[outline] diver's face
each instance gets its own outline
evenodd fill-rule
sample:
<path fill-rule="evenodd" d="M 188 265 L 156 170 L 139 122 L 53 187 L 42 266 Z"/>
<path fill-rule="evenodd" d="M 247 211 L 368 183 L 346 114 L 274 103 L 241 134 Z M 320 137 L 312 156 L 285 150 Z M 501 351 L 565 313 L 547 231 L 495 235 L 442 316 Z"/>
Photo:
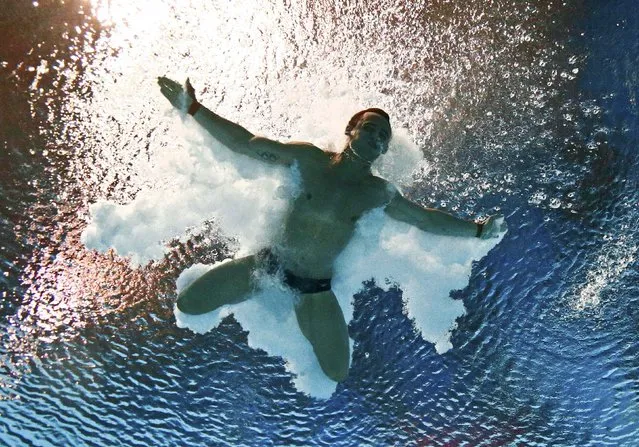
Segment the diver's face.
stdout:
<path fill-rule="evenodd" d="M 361 118 L 350 134 L 349 142 L 352 149 L 362 158 L 370 162 L 372 162 L 388 150 L 391 133 L 390 125 L 386 119 L 377 113 L 371 112 L 367 112 Z"/>

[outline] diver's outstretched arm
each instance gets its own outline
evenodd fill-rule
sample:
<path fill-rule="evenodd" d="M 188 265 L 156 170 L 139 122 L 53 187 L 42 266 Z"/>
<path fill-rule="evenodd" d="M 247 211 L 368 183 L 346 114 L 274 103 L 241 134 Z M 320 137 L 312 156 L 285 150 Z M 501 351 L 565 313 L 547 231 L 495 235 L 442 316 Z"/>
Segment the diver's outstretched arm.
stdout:
<path fill-rule="evenodd" d="M 441 235 L 467 237 L 477 237 L 483 239 L 497 237 L 499 233 L 506 230 L 506 225 L 503 217 L 498 215 L 492 216 L 481 222 L 472 222 L 461 219 L 439 210 L 422 207 L 410 201 L 397 192 L 384 211 L 391 217 L 395 219 L 412 225 L 424 231 Z"/>
<path fill-rule="evenodd" d="M 166 77 L 159 77 L 158 82 L 162 93 L 171 103 L 174 107 L 193 116 L 196 121 L 218 141 L 233 151 L 270 163 L 289 165 L 299 158 L 310 155 L 304 150 L 313 145 L 303 144 L 285 144 L 262 137 L 256 136 L 245 128 L 218 115 L 205 107 L 197 101 L 194 90 L 188 78 L 184 86 Z"/>

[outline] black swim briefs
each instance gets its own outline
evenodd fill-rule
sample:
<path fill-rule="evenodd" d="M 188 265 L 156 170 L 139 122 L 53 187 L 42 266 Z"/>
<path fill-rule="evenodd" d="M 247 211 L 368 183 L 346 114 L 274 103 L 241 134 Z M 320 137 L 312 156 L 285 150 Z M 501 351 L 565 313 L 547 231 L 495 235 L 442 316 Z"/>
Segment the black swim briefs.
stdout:
<path fill-rule="evenodd" d="M 271 250 L 267 248 L 262 250 L 258 254 L 258 261 L 268 274 L 274 275 L 282 270 L 284 284 L 297 291 L 303 294 L 317 293 L 331 290 L 331 278 L 319 279 L 301 277 L 296 275 L 288 270 L 282 268 L 277 256 Z"/>

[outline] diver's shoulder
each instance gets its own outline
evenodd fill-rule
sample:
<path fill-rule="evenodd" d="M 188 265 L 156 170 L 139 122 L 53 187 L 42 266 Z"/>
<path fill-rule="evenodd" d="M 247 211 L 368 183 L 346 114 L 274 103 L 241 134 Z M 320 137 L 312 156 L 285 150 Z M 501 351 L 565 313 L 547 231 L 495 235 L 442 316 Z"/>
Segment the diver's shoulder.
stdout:
<path fill-rule="evenodd" d="M 309 142 L 294 141 L 286 143 L 286 145 L 294 149 L 297 153 L 298 159 L 307 160 L 316 160 L 327 157 L 326 152 L 315 145 Z"/>
<path fill-rule="evenodd" d="M 392 184 L 392 183 L 385 179 L 376 175 L 372 174 L 368 179 L 371 185 L 377 188 L 382 189 L 386 189 L 394 191 L 397 190 L 396 186 Z"/>
<path fill-rule="evenodd" d="M 375 175 L 371 175 L 369 179 L 370 184 L 373 190 L 385 201 L 391 200 L 393 197 L 399 193 L 397 186 L 385 179 L 381 177 Z"/>

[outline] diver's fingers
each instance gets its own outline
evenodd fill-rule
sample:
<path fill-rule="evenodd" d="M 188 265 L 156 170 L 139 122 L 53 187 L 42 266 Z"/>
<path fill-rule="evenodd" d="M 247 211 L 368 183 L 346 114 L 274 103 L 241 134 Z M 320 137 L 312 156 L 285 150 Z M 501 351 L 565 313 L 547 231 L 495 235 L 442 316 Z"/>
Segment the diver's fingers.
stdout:
<path fill-rule="evenodd" d="M 176 97 L 177 99 L 178 93 L 173 90 L 169 88 L 163 87 L 160 88 L 161 92 L 169 101 L 173 102 L 173 101 Z"/>
<path fill-rule="evenodd" d="M 165 77 L 159 77 L 157 82 L 160 87 L 162 94 L 168 98 L 175 97 L 179 95 L 183 90 L 182 86 L 176 82 L 172 80 Z"/>
<path fill-rule="evenodd" d="M 191 83 L 189 78 L 187 78 L 185 84 L 186 91 L 189 96 L 194 99 L 196 99 L 195 91 Z"/>
<path fill-rule="evenodd" d="M 180 96 L 184 93 L 184 88 L 178 83 L 168 78 L 161 76 L 163 77 L 158 77 L 157 81 L 160 88 L 161 92 L 175 107 L 179 107 L 179 100 Z"/>
<path fill-rule="evenodd" d="M 164 76 L 161 76 L 157 78 L 157 80 L 158 84 L 162 87 L 163 86 L 169 88 L 177 89 L 181 88 L 180 84 L 175 81 Z"/>

